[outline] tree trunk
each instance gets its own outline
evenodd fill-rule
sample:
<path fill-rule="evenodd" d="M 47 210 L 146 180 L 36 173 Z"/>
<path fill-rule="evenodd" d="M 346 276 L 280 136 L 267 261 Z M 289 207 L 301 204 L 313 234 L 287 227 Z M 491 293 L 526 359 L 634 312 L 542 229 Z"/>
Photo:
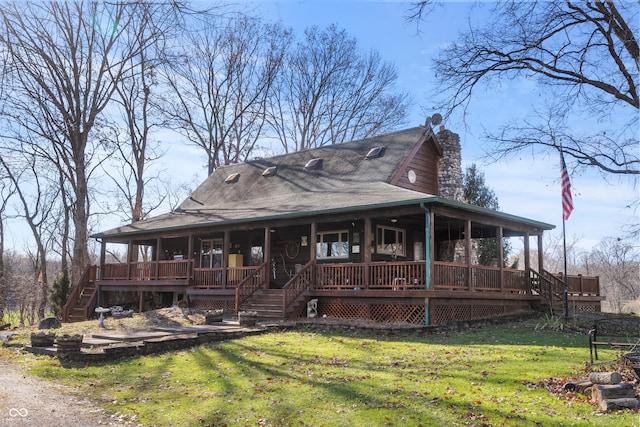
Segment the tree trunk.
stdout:
<path fill-rule="evenodd" d="M 592 400 L 596 402 L 600 402 L 606 400 L 616 399 L 623 398 L 635 398 L 635 392 L 633 387 L 631 383 L 621 383 L 623 384 L 609 385 L 601 385 L 597 384 L 593 386 L 593 391 Z"/>
<path fill-rule="evenodd" d="M 640 407 L 640 401 L 636 398 L 619 398 L 617 399 L 602 400 L 599 405 L 600 406 L 600 410 L 604 411 L 624 409 L 635 409 Z"/>
<path fill-rule="evenodd" d="M 572 391 L 589 396 L 591 396 L 593 384 L 590 380 L 586 379 L 582 379 L 572 382 L 568 382 L 562 387 L 566 390 Z"/>
<path fill-rule="evenodd" d="M 617 372 L 594 372 L 589 375 L 589 380 L 594 384 L 612 385 L 619 384 L 622 379 L 621 375 Z"/>

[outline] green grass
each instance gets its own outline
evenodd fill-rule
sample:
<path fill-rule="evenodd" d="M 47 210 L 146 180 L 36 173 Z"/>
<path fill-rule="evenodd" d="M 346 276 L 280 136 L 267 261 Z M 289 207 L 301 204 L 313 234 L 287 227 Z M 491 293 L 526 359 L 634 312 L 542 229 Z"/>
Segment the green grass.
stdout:
<path fill-rule="evenodd" d="M 125 414 L 146 425 L 173 426 L 260 426 L 441 426 L 460 425 L 483 426 L 579 425 L 590 426 L 640 426 L 640 414 L 625 411 L 595 416 L 597 408 L 579 397 L 569 400 L 560 398 L 535 385 L 546 378 L 585 376 L 584 363 L 588 358 L 587 338 L 583 333 L 535 331 L 535 321 L 523 321 L 464 333 L 418 338 L 379 338 L 319 333 L 308 331 L 274 333 L 218 343 L 183 351 L 97 366 L 65 368 L 56 359 L 12 353 L 5 348 L 0 353 L 3 357 L 24 363 L 33 374 L 71 386 L 84 395 L 92 395 L 110 412 Z M 603 349 L 600 356 L 614 359 L 616 352 Z"/>

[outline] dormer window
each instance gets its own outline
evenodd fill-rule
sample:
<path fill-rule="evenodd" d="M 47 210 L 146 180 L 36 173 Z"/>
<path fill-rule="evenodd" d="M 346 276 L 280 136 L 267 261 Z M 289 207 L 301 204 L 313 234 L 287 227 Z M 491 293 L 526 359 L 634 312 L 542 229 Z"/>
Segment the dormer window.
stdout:
<path fill-rule="evenodd" d="M 322 168 L 323 159 L 319 158 L 315 158 L 310 160 L 305 164 L 304 168 L 307 170 L 318 170 Z"/>
<path fill-rule="evenodd" d="M 224 182 L 228 184 L 237 182 L 239 180 L 240 174 L 238 173 L 232 173 L 226 178 Z"/>
<path fill-rule="evenodd" d="M 375 147 L 369 150 L 365 157 L 366 160 L 378 158 L 383 156 L 385 151 L 385 147 L 379 146 L 381 147 Z"/>
<path fill-rule="evenodd" d="M 270 167 L 266 168 L 262 174 L 263 177 L 271 177 L 276 175 L 277 173 L 277 167 L 275 166 Z"/>

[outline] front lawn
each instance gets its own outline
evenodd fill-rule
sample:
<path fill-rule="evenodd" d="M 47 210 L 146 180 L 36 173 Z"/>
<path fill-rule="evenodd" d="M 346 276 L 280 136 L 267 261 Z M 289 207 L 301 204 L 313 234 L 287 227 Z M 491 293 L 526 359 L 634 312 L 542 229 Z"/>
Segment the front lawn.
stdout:
<path fill-rule="evenodd" d="M 69 385 L 84 395 L 93 395 L 108 411 L 126 415 L 145 425 L 174 426 L 440 426 L 460 425 L 481 426 L 579 425 L 600 426 L 640 426 L 639 412 L 623 411 L 604 415 L 578 395 L 568 399 L 552 394 L 539 385 L 544 379 L 585 376 L 584 366 L 588 358 L 587 337 L 580 333 L 535 330 L 536 320 L 531 320 L 458 333 L 420 338 L 375 338 L 359 336 L 356 331 L 343 334 L 316 333 L 312 331 L 280 332 L 217 343 L 188 350 L 96 366 L 63 368 L 57 359 L 28 355 L 7 349 L 1 350 L 2 357 L 26 364 L 33 374 Z M 616 352 L 602 349 L 601 358 L 615 358 Z"/>

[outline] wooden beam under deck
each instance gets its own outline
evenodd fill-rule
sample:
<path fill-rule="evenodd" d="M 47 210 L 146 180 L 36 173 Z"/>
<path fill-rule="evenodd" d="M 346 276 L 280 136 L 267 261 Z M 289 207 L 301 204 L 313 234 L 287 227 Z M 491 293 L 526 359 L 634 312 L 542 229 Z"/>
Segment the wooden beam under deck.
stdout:
<path fill-rule="evenodd" d="M 115 281 L 111 280 L 101 280 L 97 281 L 100 291 L 133 291 L 156 292 L 183 292 L 190 286 L 189 279 L 168 279 L 166 280 L 119 280 Z"/>

